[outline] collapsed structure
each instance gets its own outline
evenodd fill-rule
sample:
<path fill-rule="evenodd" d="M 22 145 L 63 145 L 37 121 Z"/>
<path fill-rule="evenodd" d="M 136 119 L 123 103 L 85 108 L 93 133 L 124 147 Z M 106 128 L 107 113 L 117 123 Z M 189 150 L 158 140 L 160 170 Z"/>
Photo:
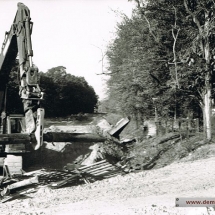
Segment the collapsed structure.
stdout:
<path fill-rule="evenodd" d="M 0 55 L 0 111 L 1 115 L 0 128 L 0 166 L 3 165 L 3 177 L 0 177 L 0 196 L 6 196 L 12 194 L 14 190 L 34 184 L 41 184 L 41 180 L 46 173 L 36 174 L 31 175 L 23 173 L 23 163 L 22 154 L 31 151 L 36 151 L 42 147 L 44 141 L 49 142 L 102 142 L 110 138 L 118 142 L 120 133 L 128 123 L 130 119 L 126 118 L 121 120 L 114 126 L 109 126 L 106 130 L 101 126 L 97 133 L 54 132 L 50 131 L 44 132 L 44 116 L 45 112 L 41 105 L 44 95 L 39 86 L 38 69 L 33 63 L 33 54 L 31 38 L 33 23 L 30 16 L 30 10 L 23 3 L 18 3 L 18 8 L 13 22 L 9 31 L 6 32 Z M 95 180 L 105 177 L 119 171 L 119 169 L 104 161 L 98 163 L 89 165 L 79 168 L 72 168 L 68 166 L 70 173 L 60 174 L 66 176 L 51 187 L 59 187 L 74 179 L 82 179 L 86 182 L 93 178 Z M 19 95 L 23 105 L 23 114 L 12 114 L 7 111 L 7 101 L 8 99 L 7 90 L 10 74 L 17 61 L 18 55 L 18 75 Z M 55 172 L 51 174 L 55 179 L 59 172 Z M 25 193 L 25 191 L 21 191 L 21 194 Z M 50 174 L 47 174 L 49 179 Z"/>

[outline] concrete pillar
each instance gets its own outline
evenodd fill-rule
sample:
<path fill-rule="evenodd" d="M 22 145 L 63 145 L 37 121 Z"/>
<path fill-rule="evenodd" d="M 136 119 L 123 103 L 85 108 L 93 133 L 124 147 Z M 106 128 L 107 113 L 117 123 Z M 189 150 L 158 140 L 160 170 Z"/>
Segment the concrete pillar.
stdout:
<path fill-rule="evenodd" d="M 12 155 L 7 155 L 7 156 L 4 160 L 4 165 L 7 165 L 11 175 L 16 174 L 22 174 L 22 169 L 23 165 L 22 165 L 23 163 L 22 156 Z"/>

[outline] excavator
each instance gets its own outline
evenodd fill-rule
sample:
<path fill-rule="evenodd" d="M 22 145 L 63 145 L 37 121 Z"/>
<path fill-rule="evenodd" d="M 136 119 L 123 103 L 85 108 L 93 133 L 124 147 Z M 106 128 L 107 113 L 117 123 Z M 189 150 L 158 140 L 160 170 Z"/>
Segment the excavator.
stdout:
<path fill-rule="evenodd" d="M 9 31 L 5 33 L 5 38 L 2 45 L 0 57 L 0 112 L 1 116 L 0 125 L 0 153 L 6 154 L 20 152 L 25 152 L 26 146 L 32 150 L 37 150 L 42 146 L 43 142 L 44 110 L 41 106 L 41 101 L 45 97 L 39 86 L 39 79 L 38 68 L 34 65 L 32 60 L 33 54 L 31 36 L 33 25 L 30 15 L 30 9 L 22 3 L 18 3 L 18 8 L 13 22 Z M 18 57 L 18 73 L 19 91 L 18 93 L 23 104 L 23 114 L 10 114 L 7 110 L 7 90 L 9 78 L 12 68 L 17 60 Z"/>
<path fill-rule="evenodd" d="M 22 173 L 22 154 L 28 152 L 35 152 L 39 149 L 42 149 L 43 141 L 50 142 L 100 142 L 105 141 L 107 137 L 93 133 L 82 133 L 44 132 L 44 117 L 45 111 L 41 106 L 41 102 L 44 98 L 44 94 L 39 87 L 39 77 L 38 68 L 33 63 L 33 54 L 31 38 L 33 23 L 30 16 L 30 9 L 22 3 L 17 3 L 18 8 L 13 22 L 9 31 L 5 33 L 5 38 L 2 45 L 0 56 L 0 176 L 1 174 L 1 165 L 2 165 L 7 174 L 18 174 Z M 23 104 L 23 114 L 11 114 L 7 109 L 8 96 L 7 91 L 10 75 L 13 68 L 18 58 L 18 82 L 19 88 L 18 93 Z M 125 126 L 130 120 L 126 119 L 118 124 L 117 123 L 117 128 L 113 128 L 110 132 L 112 136 L 117 135 Z"/>

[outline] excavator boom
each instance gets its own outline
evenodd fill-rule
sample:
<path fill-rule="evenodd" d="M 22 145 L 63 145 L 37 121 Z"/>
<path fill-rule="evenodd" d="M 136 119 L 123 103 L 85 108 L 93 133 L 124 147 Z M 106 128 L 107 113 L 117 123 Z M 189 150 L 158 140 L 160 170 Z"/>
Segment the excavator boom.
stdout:
<path fill-rule="evenodd" d="M 5 108 L 6 104 L 7 96 L 6 94 L 9 75 L 18 55 L 19 67 L 19 72 L 18 76 L 19 82 L 19 91 L 20 99 L 22 100 L 26 127 L 25 133 L 35 136 L 34 140 L 36 140 L 32 142 L 32 145 L 35 150 L 39 149 L 43 142 L 43 129 L 44 113 L 44 109 L 40 107 L 40 102 L 43 98 L 43 93 L 40 88 L 38 82 L 38 68 L 34 65 L 32 60 L 33 54 L 31 38 L 33 23 L 31 22 L 30 11 L 27 6 L 22 3 L 18 3 L 18 8 L 13 22 L 9 31 L 5 33 L 5 39 L 2 46 L 0 57 L 0 101 L 1 121 L 3 128 L 3 133 L 5 133 L 5 118 L 7 115 Z"/>

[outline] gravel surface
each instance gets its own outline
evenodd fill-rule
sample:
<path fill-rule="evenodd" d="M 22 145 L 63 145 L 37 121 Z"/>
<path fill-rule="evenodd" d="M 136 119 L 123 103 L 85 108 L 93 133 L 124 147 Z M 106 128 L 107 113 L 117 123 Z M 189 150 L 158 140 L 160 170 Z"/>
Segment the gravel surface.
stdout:
<path fill-rule="evenodd" d="M 42 187 L 35 193 L 29 194 L 27 198 L 18 199 L 4 203 L 0 203 L 0 215 L 19 214 L 48 214 L 53 215 L 53 214 L 94 215 L 127 215 L 156 214 L 154 215 L 167 214 L 184 215 L 191 214 L 195 215 L 202 214 L 214 214 L 211 208 L 201 207 L 197 208 L 191 207 L 189 208 L 175 207 L 175 197 L 215 197 L 215 178 L 214 174 L 215 170 L 215 157 L 208 158 L 194 161 L 188 161 L 181 163 L 174 163 L 161 169 L 157 169 L 136 173 L 132 173 L 122 176 L 118 176 L 89 184 L 74 186 L 53 190 L 47 187 Z"/>

